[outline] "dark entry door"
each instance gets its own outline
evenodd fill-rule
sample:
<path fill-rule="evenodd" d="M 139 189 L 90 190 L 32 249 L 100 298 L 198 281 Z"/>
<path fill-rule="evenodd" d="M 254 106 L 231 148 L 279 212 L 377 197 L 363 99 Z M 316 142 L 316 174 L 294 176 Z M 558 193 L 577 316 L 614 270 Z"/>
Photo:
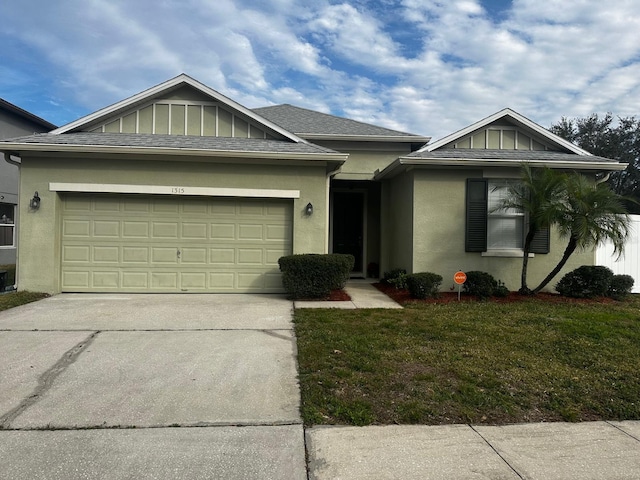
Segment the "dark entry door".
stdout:
<path fill-rule="evenodd" d="M 364 274 L 364 192 L 350 191 L 346 192 L 336 191 L 333 194 L 333 222 L 332 220 L 333 253 L 344 253 L 353 255 L 355 259 L 353 273 L 358 274 Z"/>

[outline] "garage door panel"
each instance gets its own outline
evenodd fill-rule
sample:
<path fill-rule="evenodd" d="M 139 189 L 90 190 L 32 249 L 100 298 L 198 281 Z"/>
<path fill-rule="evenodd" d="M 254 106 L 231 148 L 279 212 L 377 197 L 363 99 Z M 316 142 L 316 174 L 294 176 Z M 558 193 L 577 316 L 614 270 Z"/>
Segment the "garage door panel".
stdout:
<path fill-rule="evenodd" d="M 277 261 L 281 256 L 290 254 L 292 249 L 292 200 L 210 198 L 71 194 L 64 198 L 62 225 L 61 278 L 63 291 L 181 292 L 185 291 L 214 292 L 282 292 L 282 286 Z"/>
<path fill-rule="evenodd" d="M 145 263 L 143 264 L 149 263 L 150 251 L 149 247 L 143 246 L 124 246 L 122 249 L 123 253 L 122 262 L 124 264 L 138 264 Z"/>
<path fill-rule="evenodd" d="M 125 271 L 122 274 L 122 287 L 126 289 L 139 289 L 142 291 L 149 289 L 149 275 L 147 272 Z"/>
<path fill-rule="evenodd" d="M 235 240 L 236 225 L 235 224 L 221 223 L 211 223 L 211 240 Z"/>
<path fill-rule="evenodd" d="M 120 276 L 118 271 L 99 271 L 95 272 L 92 272 L 92 287 L 99 288 L 105 288 L 114 289 L 119 287 L 120 283 Z"/>
<path fill-rule="evenodd" d="M 240 224 L 238 230 L 238 240 L 250 240 L 263 241 L 263 225 L 249 224 Z"/>
<path fill-rule="evenodd" d="M 120 221 L 116 221 L 94 220 L 93 223 L 93 237 L 96 238 L 106 237 L 109 238 L 120 238 Z"/>
<path fill-rule="evenodd" d="M 119 263 L 119 256 L 120 248 L 117 246 L 95 246 L 93 249 L 93 261 L 97 263 Z"/>
<path fill-rule="evenodd" d="M 68 245 L 63 247 L 62 256 L 63 262 L 82 263 L 90 263 L 90 247 L 85 245 L 86 246 L 76 246 Z"/>
<path fill-rule="evenodd" d="M 149 239 L 149 222 L 131 221 L 122 221 L 122 236 L 125 238 L 136 238 Z"/>
<path fill-rule="evenodd" d="M 178 289 L 178 272 L 151 272 L 151 289 L 169 289 L 174 291 Z"/>
<path fill-rule="evenodd" d="M 157 238 L 164 239 L 169 238 L 174 239 L 178 239 L 178 230 L 179 232 L 178 222 L 152 222 L 152 238 Z"/>
<path fill-rule="evenodd" d="M 188 248 L 182 248 L 181 253 L 181 264 L 188 264 L 207 265 L 207 248 Z"/>
<path fill-rule="evenodd" d="M 87 238 L 90 237 L 91 227 L 91 222 L 88 220 L 72 220 L 65 219 L 63 222 L 63 235 L 67 237 L 83 237 Z"/>

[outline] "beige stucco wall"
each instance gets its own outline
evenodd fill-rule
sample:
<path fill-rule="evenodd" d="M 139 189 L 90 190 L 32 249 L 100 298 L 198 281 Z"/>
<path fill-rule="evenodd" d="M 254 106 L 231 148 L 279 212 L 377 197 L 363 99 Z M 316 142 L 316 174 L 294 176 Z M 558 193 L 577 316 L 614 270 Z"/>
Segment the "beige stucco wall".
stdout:
<path fill-rule="evenodd" d="M 293 200 L 293 253 L 325 253 L 327 244 L 327 180 L 325 166 L 265 165 L 253 164 L 197 162 L 192 159 L 188 162 L 166 158 L 162 161 L 154 161 L 116 157 L 105 159 L 87 158 L 39 157 L 24 155 L 22 161 L 20 200 L 21 228 L 19 234 L 18 289 L 55 293 L 59 293 L 60 237 L 61 196 L 56 192 L 49 191 L 49 182 L 179 186 L 191 187 L 253 188 L 266 189 L 300 190 L 300 198 Z M 41 207 L 36 211 L 30 211 L 27 204 L 36 190 L 41 198 Z M 304 208 L 310 201 L 315 208 L 312 216 L 305 215 Z"/>
<path fill-rule="evenodd" d="M 339 174 L 335 176 L 335 180 L 373 180 L 375 170 L 382 170 L 398 158 L 411 152 L 410 144 L 404 144 L 400 143 L 396 144 L 391 143 L 387 144 L 379 142 L 357 142 L 335 141 L 325 141 L 313 139 L 313 143 L 341 152 L 350 154 L 348 158 L 342 167 Z"/>
<path fill-rule="evenodd" d="M 478 178 L 484 176 L 481 170 L 425 170 L 411 170 L 388 181 L 396 195 L 390 195 L 391 209 L 397 213 L 403 213 L 409 200 L 407 192 L 412 192 L 414 208 L 413 256 L 409 261 L 405 236 L 409 230 L 405 224 L 408 220 L 402 215 L 392 215 L 400 228 L 390 236 L 396 241 L 390 241 L 389 265 L 384 268 L 401 267 L 413 272 L 430 271 L 442 275 L 444 279 L 442 287 L 444 291 L 453 286 L 453 274 L 459 270 L 467 271 L 478 270 L 489 272 L 497 279 L 502 280 L 510 290 L 517 290 L 520 286 L 522 258 L 492 257 L 473 252 L 465 252 L 464 244 L 465 234 L 465 179 L 474 177 Z M 529 287 L 533 288 L 550 272 L 562 256 L 566 243 L 553 232 L 550 254 L 537 254 L 529 260 L 528 279 Z M 550 289 L 567 272 L 585 264 L 594 264 L 594 252 L 575 252 L 561 273 L 550 283 Z"/>
<path fill-rule="evenodd" d="M 382 226 L 381 230 L 382 242 L 381 266 L 380 275 L 393 268 L 403 268 L 411 273 L 413 266 L 413 249 L 414 215 L 415 211 L 412 173 L 403 173 L 382 184 Z"/>

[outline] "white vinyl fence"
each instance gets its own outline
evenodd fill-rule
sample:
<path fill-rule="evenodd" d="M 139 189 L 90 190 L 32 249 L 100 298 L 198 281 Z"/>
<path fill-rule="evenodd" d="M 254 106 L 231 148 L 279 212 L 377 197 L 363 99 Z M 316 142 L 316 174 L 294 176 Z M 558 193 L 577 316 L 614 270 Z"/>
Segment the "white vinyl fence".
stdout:
<path fill-rule="evenodd" d="M 640 293 L 640 215 L 631 215 L 632 225 L 632 231 L 625 245 L 623 256 L 616 260 L 613 246 L 609 242 L 597 248 L 596 253 L 596 265 L 600 265 L 608 267 L 616 274 L 626 274 L 632 276 L 635 281 L 632 293 Z"/>

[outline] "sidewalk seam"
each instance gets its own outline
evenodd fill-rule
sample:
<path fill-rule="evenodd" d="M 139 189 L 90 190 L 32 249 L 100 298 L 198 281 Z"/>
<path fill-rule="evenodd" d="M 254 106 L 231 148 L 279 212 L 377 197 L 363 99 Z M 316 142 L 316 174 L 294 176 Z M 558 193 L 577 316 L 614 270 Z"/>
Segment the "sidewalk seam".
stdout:
<path fill-rule="evenodd" d="M 520 479 L 524 480 L 524 477 L 507 461 L 489 441 L 472 425 L 467 425 L 472 429 L 498 456 Z"/>
<path fill-rule="evenodd" d="M 605 421 L 605 423 L 613 427 L 619 431 L 623 433 L 636 441 L 640 442 L 640 438 L 638 438 L 626 431 L 618 426 L 614 424 L 609 421 Z"/>
<path fill-rule="evenodd" d="M 93 331 L 90 335 L 63 354 L 59 360 L 39 377 L 34 391 L 27 397 L 21 401 L 19 405 L 0 417 L 0 430 L 4 430 L 8 428 L 11 422 L 17 418 L 24 410 L 33 405 L 51 388 L 55 379 L 77 360 L 78 356 L 89 346 L 100 331 Z"/>

